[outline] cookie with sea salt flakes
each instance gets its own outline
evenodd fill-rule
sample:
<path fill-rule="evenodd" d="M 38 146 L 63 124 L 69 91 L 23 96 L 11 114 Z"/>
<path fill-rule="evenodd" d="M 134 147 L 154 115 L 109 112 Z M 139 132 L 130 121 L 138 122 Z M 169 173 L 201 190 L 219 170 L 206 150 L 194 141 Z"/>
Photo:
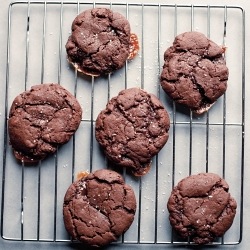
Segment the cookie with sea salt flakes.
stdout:
<path fill-rule="evenodd" d="M 169 136 L 170 121 L 168 113 L 159 99 L 155 95 L 148 93 L 144 90 L 137 88 L 132 88 L 123 90 L 115 97 L 110 100 L 103 111 L 97 116 L 95 131 L 96 138 L 102 147 L 109 160 L 117 167 L 117 165 L 129 168 L 135 176 L 140 176 L 145 175 L 150 169 L 152 158 L 160 151 L 167 141 Z"/>
<path fill-rule="evenodd" d="M 114 171 L 105 169 L 101 169 L 89 174 L 85 174 L 85 176 L 70 185 L 64 197 L 63 211 L 63 215 L 65 227 L 68 232 L 73 238 L 78 240 L 89 246 L 96 247 L 100 247 L 117 240 L 117 238 L 129 228 L 133 221 L 136 210 L 136 201 L 134 191 L 129 185 L 125 184 L 124 180 L 121 175 Z"/>
<path fill-rule="evenodd" d="M 227 83 L 229 72 L 224 59 L 223 55 L 225 51 L 223 47 L 218 45 L 209 39 L 202 33 L 193 31 L 180 34 L 175 39 L 172 46 L 167 49 L 164 54 L 164 64 L 161 76 L 161 85 L 164 91 L 177 103 L 185 105 L 197 114 L 201 114 L 205 112 L 216 102 L 218 98 L 224 94 L 227 88 Z"/>
<path fill-rule="evenodd" d="M 25 163 L 35 163 L 45 158 L 46 156 L 55 152 L 58 146 L 62 145 L 68 142 L 77 129 L 81 121 L 82 114 L 82 110 L 79 103 L 73 95 L 59 84 L 49 83 L 34 86 L 30 89 L 20 94 L 14 99 L 10 110 L 8 122 L 8 128 L 10 145 L 12 146 L 15 157 L 19 160 Z"/>
<path fill-rule="evenodd" d="M 206 244 L 212 242 L 217 237 L 221 237 L 232 225 L 236 212 L 237 204 L 234 198 L 229 194 L 229 187 L 226 181 L 216 174 L 212 173 L 201 173 L 196 175 L 192 175 L 181 180 L 174 188 L 168 200 L 167 206 L 169 213 L 169 219 L 172 226 L 180 236 L 187 240 L 188 238 L 196 244 Z"/>
<path fill-rule="evenodd" d="M 94 8 L 83 11 L 75 18 L 72 24 L 72 34 L 70 35 L 66 44 L 66 49 L 68 57 L 68 61 L 79 71 L 85 74 L 93 76 L 97 76 L 110 73 L 122 67 L 125 63 L 127 59 L 132 59 L 138 53 L 139 47 L 137 36 L 130 31 L 130 25 L 127 19 L 119 13 L 107 8 Z"/>

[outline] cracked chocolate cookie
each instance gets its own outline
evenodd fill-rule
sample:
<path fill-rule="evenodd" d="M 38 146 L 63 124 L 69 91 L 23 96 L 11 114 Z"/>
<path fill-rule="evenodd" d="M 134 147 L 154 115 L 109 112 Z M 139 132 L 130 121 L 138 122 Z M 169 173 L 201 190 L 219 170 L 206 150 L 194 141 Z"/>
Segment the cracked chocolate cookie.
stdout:
<path fill-rule="evenodd" d="M 8 124 L 9 140 L 14 152 L 15 157 L 19 160 L 25 163 L 35 163 L 45 158 L 47 155 L 55 152 L 58 146 L 68 142 L 79 126 L 81 120 L 82 110 L 76 98 L 69 92 L 58 84 L 54 84 L 42 84 L 34 86 L 29 90 L 22 93 L 15 98 L 10 109 Z"/>
<path fill-rule="evenodd" d="M 143 90 L 138 88 L 131 88 L 121 91 L 117 96 L 112 98 L 108 103 L 105 110 L 101 111 L 97 118 L 96 123 L 95 132 L 97 141 L 99 142 L 108 158 L 112 162 L 121 166 L 131 169 L 133 174 L 137 176 L 145 175 L 149 170 L 152 157 L 156 155 L 162 148 L 168 140 L 170 123 L 169 117 L 167 112 L 158 98 L 152 94 L 150 94 Z"/>
<path fill-rule="evenodd" d="M 190 240 L 197 244 L 206 244 L 213 241 L 214 238 L 223 236 L 226 231 L 231 227 L 236 213 L 237 204 L 228 191 L 229 189 L 227 182 L 216 174 L 210 173 L 201 173 L 199 174 L 190 176 L 181 180 L 173 190 L 168 201 L 167 206 L 169 213 L 169 219 L 172 226 L 182 238 L 186 238 L 190 237 Z"/>
<path fill-rule="evenodd" d="M 130 25 L 127 19 L 119 13 L 106 8 L 93 8 L 80 13 L 75 19 L 72 24 L 72 33 L 67 42 L 66 47 L 69 62 L 78 70 L 88 75 L 97 76 L 110 73 L 122 67 L 125 63 L 127 59 L 132 59 L 137 53 L 139 48 L 137 36 L 130 33 Z"/>
<path fill-rule="evenodd" d="M 186 32 L 177 36 L 174 41 L 172 46 L 165 51 L 164 56 L 164 64 L 161 76 L 161 85 L 164 91 L 175 101 L 188 107 L 197 114 L 201 114 L 207 111 L 216 101 L 220 96 L 224 94 L 227 88 L 227 82 L 229 73 L 223 55 L 225 51 L 224 47 L 219 46 L 202 34 L 198 32 Z"/>
<path fill-rule="evenodd" d="M 122 176 L 114 171 L 105 169 L 101 169 L 89 174 L 70 185 L 65 195 L 63 207 L 63 214 L 66 231 L 74 238 L 72 239 L 77 239 L 89 246 L 98 247 L 106 245 L 117 240 L 117 238 L 129 228 L 133 221 L 136 210 L 136 201 L 133 189 L 129 185 L 125 184 Z"/>

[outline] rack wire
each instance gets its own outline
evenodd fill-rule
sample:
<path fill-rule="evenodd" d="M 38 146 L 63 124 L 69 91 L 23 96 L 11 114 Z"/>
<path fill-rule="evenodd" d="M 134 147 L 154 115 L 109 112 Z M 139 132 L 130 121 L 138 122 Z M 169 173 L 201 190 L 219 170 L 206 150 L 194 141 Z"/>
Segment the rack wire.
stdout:
<path fill-rule="evenodd" d="M 152 168 L 149 174 L 141 178 L 137 179 L 127 174 L 125 169 L 121 171 L 127 183 L 135 189 L 138 206 L 134 222 L 128 231 L 115 244 L 193 244 L 189 241 L 183 241 L 173 232 L 169 223 L 166 205 L 170 192 L 179 180 L 191 174 L 202 172 L 214 172 L 226 179 L 230 186 L 230 192 L 236 198 L 238 205 L 236 217 L 233 224 L 224 237 L 216 239 L 211 245 L 234 245 L 241 242 L 243 218 L 245 105 L 245 14 L 243 9 L 237 6 L 157 4 L 97 2 L 63 1 L 20 1 L 11 3 L 9 8 L 7 55 L 5 125 L 3 160 L 2 199 L 1 208 L 1 235 L 3 239 L 16 241 L 71 242 L 63 224 L 62 211 L 63 197 L 70 183 L 76 179 L 77 173 L 84 170 L 91 171 L 101 168 L 110 167 L 94 137 L 95 120 L 98 114 L 105 106 L 109 99 L 123 89 L 136 86 L 144 89 L 158 96 L 170 114 L 171 120 L 170 138 L 165 146 L 152 162 Z M 80 127 L 70 142 L 58 149 L 56 154 L 42 161 L 38 165 L 29 167 L 16 163 L 8 142 L 7 122 L 10 105 L 15 96 L 34 85 L 45 82 L 58 82 L 76 96 L 83 108 L 83 117 Z M 225 56 L 230 73 L 227 93 L 204 115 L 198 116 L 169 100 L 160 87 L 159 78 L 163 64 L 163 52 L 171 45 L 174 38 L 180 32 L 195 30 L 202 32 L 217 43 L 227 48 Z M 139 36 L 140 51 L 138 56 L 118 71 L 105 77 L 94 78 L 83 76 L 71 68 L 66 59 L 65 44 L 70 33 L 71 24 L 75 16 L 82 11 L 94 7 L 106 7 L 122 13 L 130 22 L 132 31 Z"/>

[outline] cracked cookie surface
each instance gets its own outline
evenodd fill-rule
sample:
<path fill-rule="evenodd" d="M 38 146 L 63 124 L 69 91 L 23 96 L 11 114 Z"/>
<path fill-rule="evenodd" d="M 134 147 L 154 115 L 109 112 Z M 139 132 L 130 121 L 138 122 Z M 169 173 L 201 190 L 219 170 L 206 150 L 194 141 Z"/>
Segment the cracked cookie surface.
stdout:
<path fill-rule="evenodd" d="M 130 25 L 127 19 L 119 13 L 105 8 L 93 8 L 85 11 L 79 14 L 72 23 L 72 33 L 67 42 L 66 49 L 68 56 L 68 60 L 80 71 L 86 74 L 97 76 L 101 74 L 107 74 L 112 72 L 117 69 L 121 68 L 125 63 L 129 56 L 130 50 Z"/>
<path fill-rule="evenodd" d="M 95 132 L 97 140 L 103 148 L 107 156 L 112 162 L 121 166 L 130 168 L 132 170 L 133 174 L 138 176 L 145 175 L 149 170 L 152 157 L 158 153 L 168 140 L 170 123 L 168 114 L 164 107 L 158 98 L 152 94 L 150 94 L 143 90 L 138 88 L 132 88 L 121 91 L 117 96 L 112 98 L 108 103 L 105 110 L 101 111 L 97 118 Z"/>
<path fill-rule="evenodd" d="M 228 70 L 223 56 L 225 49 L 216 44 L 201 33 L 197 32 L 186 32 L 177 36 L 174 41 L 172 46 L 167 49 L 164 54 L 164 64 L 161 76 L 161 85 L 164 91 L 175 101 L 188 107 L 197 114 L 205 113 L 219 97 L 224 94 L 227 88 Z"/>
<path fill-rule="evenodd" d="M 114 241 L 129 228 L 133 221 L 136 210 L 136 201 L 133 189 L 129 185 L 125 184 L 122 176 L 114 171 L 105 169 L 101 169 L 87 175 L 71 184 L 66 193 L 64 198 L 63 213 L 65 226 L 69 234 L 75 239 L 77 239 L 87 245 L 98 247 L 106 245 Z"/>
<path fill-rule="evenodd" d="M 47 155 L 55 152 L 58 146 L 68 142 L 77 129 L 80 123 L 82 114 L 82 110 L 76 98 L 68 91 L 58 84 L 54 84 L 42 84 L 34 86 L 28 91 L 23 92 L 14 99 L 9 114 L 8 127 L 10 143 L 13 149 L 16 158 L 26 163 L 36 162 L 46 157 Z"/>
<path fill-rule="evenodd" d="M 169 213 L 169 219 L 172 226 L 177 232 L 181 236 L 186 239 L 190 236 L 190 240 L 197 244 L 206 244 L 213 241 L 217 237 L 221 237 L 232 225 L 236 212 L 237 204 L 228 191 L 229 189 L 227 182 L 216 174 L 212 173 L 201 173 L 199 174 L 190 176 L 181 180 L 173 190 L 168 201 L 167 206 Z"/>

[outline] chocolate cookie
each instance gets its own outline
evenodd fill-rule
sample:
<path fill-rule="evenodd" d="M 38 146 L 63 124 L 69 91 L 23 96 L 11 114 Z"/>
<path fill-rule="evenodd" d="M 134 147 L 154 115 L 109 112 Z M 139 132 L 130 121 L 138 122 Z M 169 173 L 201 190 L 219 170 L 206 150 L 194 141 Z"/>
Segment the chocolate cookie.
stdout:
<path fill-rule="evenodd" d="M 225 180 L 221 178 L 216 174 L 210 173 L 200 173 L 200 174 L 189 176 L 180 181 L 173 190 L 168 201 L 167 206 L 169 213 L 169 219 L 172 226 L 177 232 L 181 236 L 184 238 L 190 237 L 190 240 L 197 244 L 206 244 L 213 241 L 217 237 L 221 237 L 229 229 L 233 222 L 236 212 L 237 204 L 228 191 L 229 187 Z"/>
<path fill-rule="evenodd" d="M 82 112 L 80 105 L 74 96 L 69 92 L 58 84 L 41 84 L 32 87 L 31 90 L 22 93 L 15 98 L 12 104 L 9 115 L 8 127 L 10 143 L 13 149 L 16 158 L 26 163 L 39 161 L 46 157 L 47 155 L 55 152 L 58 146 L 68 142 L 80 124 Z"/>
<path fill-rule="evenodd" d="M 107 105 L 105 110 L 101 111 L 97 118 L 95 132 L 97 140 L 103 148 L 107 156 L 112 162 L 121 166 L 130 168 L 134 175 L 140 176 L 146 174 L 149 170 L 152 157 L 158 153 L 168 140 L 170 123 L 169 117 L 167 112 L 158 98 L 152 94 L 138 88 L 131 88 L 122 91 L 115 97 L 110 100 Z"/>
<path fill-rule="evenodd" d="M 93 8 L 85 11 L 79 14 L 72 23 L 72 33 L 67 42 L 66 49 L 68 56 L 68 60 L 80 71 L 88 75 L 98 76 L 101 74 L 107 74 L 112 72 L 117 69 L 121 68 L 129 57 L 133 57 L 136 53 L 132 51 L 137 50 L 138 53 L 138 40 L 134 33 L 131 38 L 130 25 L 127 19 L 119 13 L 118 13 L 106 8 Z"/>
<path fill-rule="evenodd" d="M 224 94 L 227 88 L 228 70 L 223 55 L 225 51 L 224 47 L 219 46 L 202 34 L 198 32 L 185 32 L 176 37 L 171 47 L 167 49 L 164 55 L 164 64 L 161 76 L 161 85 L 163 89 L 172 99 L 178 103 L 183 104 L 190 108 L 194 113 L 200 114 L 207 111 L 211 106 L 220 96 Z"/>
<path fill-rule="evenodd" d="M 77 239 L 87 245 L 98 247 L 106 245 L 114 241 L 129 228 L 133 221 L 136 210 L 136 201 L 133 189 L 124 183 L 122 176 L 115 172 L 107 169 L 102 169 L 89 174 L 70 185 L 65 195 L 63 207 L 63 213 L 65 226 L 69 234 L 75 239 Z"/>

